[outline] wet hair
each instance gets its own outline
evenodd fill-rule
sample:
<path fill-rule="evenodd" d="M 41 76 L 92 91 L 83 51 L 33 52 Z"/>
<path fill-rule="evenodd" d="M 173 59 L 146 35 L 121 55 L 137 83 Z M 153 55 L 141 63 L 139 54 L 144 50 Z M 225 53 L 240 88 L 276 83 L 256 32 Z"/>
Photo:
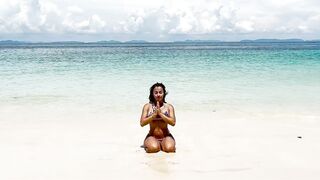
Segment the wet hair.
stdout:
<path fill-rule="evenodd" d="M 153 91 L 155 87 L 162 87 L 164 95 L 163 96 L 163 102 L 166 103 L 165 98 L 168 93 L 166 90 L 165 86 L 163 85 L 165 84 L 159 83 L 158 82 L 154 84 L 150 87 L 149 102 L 152 103 L 156 104 L 156 101 L 153 95 Z"/>

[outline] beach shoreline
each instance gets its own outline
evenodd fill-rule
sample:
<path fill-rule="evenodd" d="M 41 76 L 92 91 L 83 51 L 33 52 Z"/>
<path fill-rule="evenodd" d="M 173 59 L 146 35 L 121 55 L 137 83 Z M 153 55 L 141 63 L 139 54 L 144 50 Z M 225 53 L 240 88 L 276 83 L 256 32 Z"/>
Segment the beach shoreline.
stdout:
<path fill-rule="evenodd" d="M 169 127 L 177 142 L 177 152 L 170 154 L 162 152 L 148 155 L 141 146 L 149 127 L 141 128 L 139 124 L 140 112 L 113 112 L 75 111 L 49 109 L 25 108 L 29 113 L 22 113 L 23 105 L 20 109 L 2 108 L 0 113 L 1 125 L 0 166 L 4 171 L 0 174 L 1 179 L 22 179 L 26 180 L 49 179 L 91 179 L 122 178 L 159 179 L 166 178 L 171 179 L 184 178 L 191 179 L 196 178 L 209 179 L 213 178 L 228 179 L 238 178 L 243 179 L 299 179 L 303 178 L 316 179 L 320 178 L 318 163 L 320 158 L 319 153 L 320 147 L 317 143 L 320 139 L 319 126 L 319 118 L 317 114 L 307 122 L 300 119 L 280 120 L 284 117 L 270 116 L 253 116 L 234 114 L 230 111 L 228 115 L 219 111 L 213 112 L 193 112 L 189 111 L 177 112 L 177 123 L 175 127 Z M 16 114 L 15 109 L 22 112 Z"/>

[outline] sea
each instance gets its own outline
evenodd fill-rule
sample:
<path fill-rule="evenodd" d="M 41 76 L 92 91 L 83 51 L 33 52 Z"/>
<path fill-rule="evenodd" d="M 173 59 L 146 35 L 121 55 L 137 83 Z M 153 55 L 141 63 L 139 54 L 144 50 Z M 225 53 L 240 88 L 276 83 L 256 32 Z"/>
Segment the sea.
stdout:
<path fill-rule="evenodd" d="M 284 113 L 299 113 L 305 116 L 318 116 L 320 109 L 320 42 L 191 42 L 187 43 L 171 42 L 169 43 L 38 43 L 11 45 L 0 45 L 0 109 L 11 107 L 24 107 L 61 108 L 87 109 L 93 112 L 109 112 L 113 113 L 140 112 L 144 104 L 148 103 L 149 89 L 154 83 L 159 82 L 164 83 L 168 92 L 165 100 L 174 106 L 176 112 L 225 112 L 229 113 L 238 112 L 254 113 L 254 112 L 279 114 Z"/>

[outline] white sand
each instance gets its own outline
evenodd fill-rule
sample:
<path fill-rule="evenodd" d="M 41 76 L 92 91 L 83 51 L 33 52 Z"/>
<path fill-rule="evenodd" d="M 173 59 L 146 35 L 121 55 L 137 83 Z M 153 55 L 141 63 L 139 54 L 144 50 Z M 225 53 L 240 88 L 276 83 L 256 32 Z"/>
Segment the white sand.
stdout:
<path fill-rule="evenodd" d="M 177 125 L 170 128 L 177 142 L 177 153 L 173 154 L 162 153 L 146 154 L 140 146 L 148 130 L 147 126 L 142 129 L 139 125 L 140 111 L 135 113 L 110 113 L 70 109 L 63 107 L 50 108 L 46 107 L 30 107 L 9 106 L 0 108 L 0 180 L 99 180 L 128 178 L 141 179 L 196 179 L 211 179 L 280 180 L 296 180 L 301 179 L 316 180 L 320 179 L 320 119 L 319 115 L 279 114 L 242 113 L 234 111 L 224 112 L 217 111 L 204 113 L 196 112 L 177 112 Z"/>

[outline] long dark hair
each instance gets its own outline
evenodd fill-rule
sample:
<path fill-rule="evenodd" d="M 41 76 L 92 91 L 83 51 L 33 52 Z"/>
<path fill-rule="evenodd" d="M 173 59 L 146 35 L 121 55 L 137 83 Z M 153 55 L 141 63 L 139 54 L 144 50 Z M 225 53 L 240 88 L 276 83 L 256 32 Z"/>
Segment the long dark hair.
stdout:
<path fill-rule="evenodd" d="M 156 104 L 156 101 L 153 95 L 153 91 L 155 87 L 162 87 L 164 95 L 163 96 L 163 102 L 166 103 L 165 98 L 168 93 L 166 90 L 165 86 L 163 85 L 165 84 L 159 83 L 158 82 L 154 84 L 150 87 L 149 102 L 155 104 Z"/>

